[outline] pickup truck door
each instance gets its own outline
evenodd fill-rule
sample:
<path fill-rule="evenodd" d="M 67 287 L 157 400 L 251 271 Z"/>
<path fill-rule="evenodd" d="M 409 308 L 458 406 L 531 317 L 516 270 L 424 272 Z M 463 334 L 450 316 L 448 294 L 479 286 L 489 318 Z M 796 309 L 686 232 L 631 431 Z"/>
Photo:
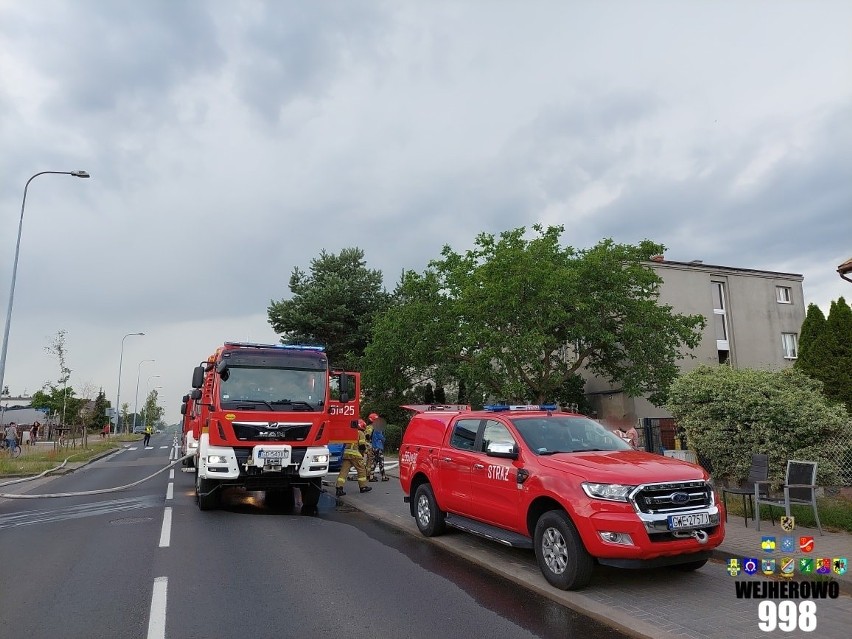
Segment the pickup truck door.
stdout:
<path fill-rule="evenodd" d="M 506 528 L 517 530 L 521 529 L 520 504 L 520 492 L 517 486 L 517 475 L 518 465 L 516 461 L 510 458 L 487 456 L 486 451 L 489 443 L 496 442 L 507 444 L 516 444 L 515 438 L 505 424 L 490 418 L 485 423 L 482 437 L 477 446 L 476 458 L 473 462 L 471 476 L 471 508 L 473 518 Z"/>
<path fill-rule="evenodd" d="M 481 419 L 460 419 L 451 424 L 444 447 L 439 451 L 438 462 L 440 482 L 435 487 L 437 491 L 436 498 L 442 509 L 470 517 L 471 485 L 471 469 L 477 457 L 474 447 Z"/>

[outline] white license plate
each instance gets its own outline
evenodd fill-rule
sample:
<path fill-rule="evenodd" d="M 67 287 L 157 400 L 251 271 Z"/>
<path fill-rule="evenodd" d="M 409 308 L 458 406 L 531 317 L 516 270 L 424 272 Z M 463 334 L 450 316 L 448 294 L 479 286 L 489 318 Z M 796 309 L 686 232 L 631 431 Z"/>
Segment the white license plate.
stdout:
<path fill-rule="evenodd" d="M 708 513 L 696 513 L 694 514 L 672 515 L 668 516 L 668 526 L 669 530 L 675 530 L 700 527 L 710 525 L 710 517 Z"/>
<path fill-rule="evenodd" d="M 258 452 L 258 458 L 262 459 L 271 460 L 283 460 L 289 458 L 289 450 L 285 449 L 279 449 L 275 450 L 262 450 Z"/>

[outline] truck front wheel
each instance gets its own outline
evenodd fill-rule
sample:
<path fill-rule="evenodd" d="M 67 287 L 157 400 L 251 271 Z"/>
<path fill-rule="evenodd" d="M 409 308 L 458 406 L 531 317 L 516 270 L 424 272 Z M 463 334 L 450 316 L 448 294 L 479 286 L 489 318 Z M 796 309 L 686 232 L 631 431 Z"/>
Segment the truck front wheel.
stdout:
<path fill-rule="evenodd" d="M 428 483 L 423 483 L 416 489 L 414 498 L 415 506 L 415 518 L 417 526 L 421 533 L 428 537 L 436 536 L 442 534 L 445 529 L 445 514 L 438 508 L 432 488 Z"/>
<path fill-rule="evenodd" d="M 562 590 L 573 590 L 582 588 L 589 583 L 594 566 L 594 560 L 586 550 L 575 527 L 566 513 L 557 509 L 546 513 L 539 519 L 535 527 L 534 540 L 535 553 L 541 572 L 550 584 Z"/>
<path fill-rule="evenodd" d="M 217 481 L 208 479 L 203 479 L 196 472 L 196 496 L 199 508 L 203 511 L 216 509 L 219 505 L 220 495 Z"/>
<path fill-rule="evenodd" d="M 322 491 L 321 479 L 317 479 L 312 481 L 310 485 L 302 488 L 302 514 L 316 514 L 318 504 Z"/>

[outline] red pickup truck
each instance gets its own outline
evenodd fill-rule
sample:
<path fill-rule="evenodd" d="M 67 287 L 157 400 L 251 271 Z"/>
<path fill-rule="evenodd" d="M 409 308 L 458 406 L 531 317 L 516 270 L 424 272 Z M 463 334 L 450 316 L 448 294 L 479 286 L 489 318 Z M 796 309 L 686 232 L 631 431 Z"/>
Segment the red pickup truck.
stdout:
<path fill-rule="evenodd" d="M 653 567 L 671 565 L 687 570 L 700 569 L 724 537 L 724 514 L 707 471 L 696 465 L 634 449 L 593 420 L 582 415 L 560 412 L 553 406 L 498 406 L 474 412 L 464 407 L 405 407 L 417 411 L 406 429 L 400 450 L 400 482 L 419 530 L 426 536 L 438 535 L 449 525 L 511 546 L 534 549 L 542 573 L 553 586 L 566 590 L 582 588 L 590 581 L 595 563 L 627 568 Z"/>

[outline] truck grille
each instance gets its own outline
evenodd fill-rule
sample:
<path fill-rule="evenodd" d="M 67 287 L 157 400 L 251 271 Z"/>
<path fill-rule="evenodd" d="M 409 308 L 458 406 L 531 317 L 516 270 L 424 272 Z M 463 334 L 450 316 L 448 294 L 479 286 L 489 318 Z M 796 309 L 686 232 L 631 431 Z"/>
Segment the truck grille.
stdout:
<path fill-rule="evenodd" d="M 312 424 L 288 424 L 279 422 L 270 424 L 262 423 L 251 423 L 231 422 L 238 441 L 255 441 L 300 442 L 307 440 Z"/>
<path fill-rule="evenodd" d="M 633 496 L 633 500 L 638 510 L 643 513 L 654 514 L 674 513 L 709 507 L 712 500 L 712 492 L 710 486 L 702 481 L 690 481 L 686 482 L 673 482 L 662 484 L 654 484 L 642 486 Z"/>

